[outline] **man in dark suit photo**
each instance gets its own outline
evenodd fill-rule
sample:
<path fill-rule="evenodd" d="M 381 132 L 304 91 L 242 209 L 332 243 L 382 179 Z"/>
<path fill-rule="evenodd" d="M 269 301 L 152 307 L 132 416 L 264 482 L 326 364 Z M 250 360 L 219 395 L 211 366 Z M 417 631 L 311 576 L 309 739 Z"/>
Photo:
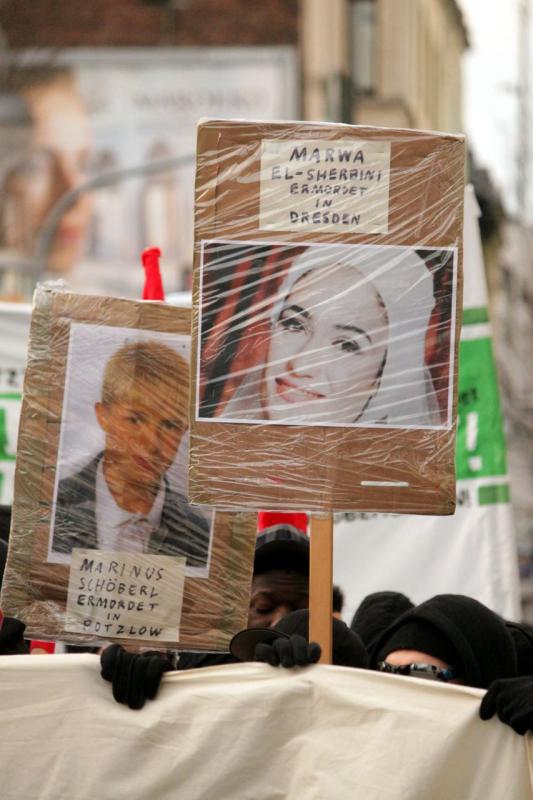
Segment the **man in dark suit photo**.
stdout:
<path fill-rule="evenodd" d="M 70 554 L 73 548 L 80 548 L 184 556 L 188 567 L 205 567 L 208 561 L 211 524 L 198 512 L 192 509 L 185 496 L 171 488 L 166 473 L 173 462 L 188 423 L 189 366 L 186 360 L 169 346 L 155 340 L 122 345 L 105 365 L 101 398 L 94 406 L 97 421 L 105 436 L 104 450 L 93 457 L 75 474 L 59 481 L 55 511 L 52 545 L 53 553 Z"/>

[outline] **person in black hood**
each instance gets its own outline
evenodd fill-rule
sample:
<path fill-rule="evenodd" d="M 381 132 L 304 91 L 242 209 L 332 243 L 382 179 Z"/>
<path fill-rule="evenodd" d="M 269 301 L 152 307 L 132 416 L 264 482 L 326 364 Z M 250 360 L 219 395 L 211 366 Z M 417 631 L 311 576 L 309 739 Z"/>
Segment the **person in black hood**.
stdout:
<path fill-rule="evenodd" d="M 351 621 L 350 628 L 361 637 L 369 653 L 372 651 L 377 640 L 384 631 L 404 613 L 415 607 L 410 599 L 400 592 L 392 591 L 379 591 L 368 595 L 362 600 Z"/>
<path fill-rule="evenodd" d="M 488 688 L 491 683 L 498 679 L 515 677 L 517 673 L 517 660 L 512 638 L 503 620 L 484 605 L 472 598 L 461 595 L 444 594 L 436 596 L 403 614 L 383 633 L 374 646 L 370 659 L 370 667 L 378 670 L 456 682 L 479 688 Z"/>

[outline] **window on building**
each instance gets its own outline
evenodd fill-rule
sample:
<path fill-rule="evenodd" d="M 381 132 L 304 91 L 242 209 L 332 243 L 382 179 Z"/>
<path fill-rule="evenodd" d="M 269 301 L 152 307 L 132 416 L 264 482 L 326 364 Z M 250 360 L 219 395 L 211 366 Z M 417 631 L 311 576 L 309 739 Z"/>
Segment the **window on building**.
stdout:
<path fill-rule="evenodd" d="M 351 65 L 353 86 L 358 93 L 369 94 L 375 91 L 376 74 L 375 65 L 376 35 L 376 22 L 377 4 L 372 0 L 352 0 L 351 7 Z"/>

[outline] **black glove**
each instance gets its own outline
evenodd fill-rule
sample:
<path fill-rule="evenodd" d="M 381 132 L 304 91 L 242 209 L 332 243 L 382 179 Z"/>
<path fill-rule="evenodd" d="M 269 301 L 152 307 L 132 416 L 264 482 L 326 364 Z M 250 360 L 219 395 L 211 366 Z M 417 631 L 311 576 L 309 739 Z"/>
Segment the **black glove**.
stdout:
<path fill-rule="evenodd" d="M 533 729 L 533 676 L 496 680 L 490 686 L 482 700 L 479 713 L 482 720 L 487 720 L 497 714 L 500 720 L 511 727 L 517 733 L 522 735 Z"/>
<path fill-rule="evenodd" d="M 163 673 L 173 668 L 169 659 L 161 654 L 153 652 L 138 655 L 127 652 L 124 648 L 117 644 L 113 644 L 104 650 L 100 656 L 101 674 L 104 679 L 112 682 L 114 699 L 118 702 L 126 704 L 132 709 L 139 709 L 143 707 L 146 699 L 154 699 L 158 690 Z"/>
<path fill-rule="evenodd" d="M 29 654 L 29 648 L 23 637 L 25 628 L 25 624 L 11 617 L 3 617 L 2 623 L 0 627 L 0 655 L 6 655 Z"/>
<path fill-rule="evenodd" d="M 303 666 L 316 663 L 319 659 L 321 654 L 321 650 L 320 645 L 314 642 L 307 643 L 306 639 L 302 635 L 294 634 L 286 638 L 282 637 L 275 639 L 272 644 L 260 643 L 255 647 L 254 660 L 264 662 L 274 666 L 281 666 L 287 668 L 291 668 L 297 666 Z"/>

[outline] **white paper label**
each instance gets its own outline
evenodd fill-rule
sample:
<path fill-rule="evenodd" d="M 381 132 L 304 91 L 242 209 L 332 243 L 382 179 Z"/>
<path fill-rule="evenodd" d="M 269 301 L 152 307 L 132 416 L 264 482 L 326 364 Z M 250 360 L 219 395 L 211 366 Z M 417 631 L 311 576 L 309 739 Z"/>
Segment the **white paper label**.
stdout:
<path fill-rule="evenodd" d="M 390 156 L 390 142 L 382 140 L 376 141 L 344 140 L 331 141 L 319 140 L 263 140 L 261 144 L 260 207 L 260 229 L 298 232 L 373 233 L 388 233 Z"/>
<path fill-rule="evenodd" d="M 82 549 L 73 549 L 69 579 L 65 631 L 104 637 L 170 641 L 178 641 L 184 584 L 186 559 L 182 557 L 152 555 Z"/>

